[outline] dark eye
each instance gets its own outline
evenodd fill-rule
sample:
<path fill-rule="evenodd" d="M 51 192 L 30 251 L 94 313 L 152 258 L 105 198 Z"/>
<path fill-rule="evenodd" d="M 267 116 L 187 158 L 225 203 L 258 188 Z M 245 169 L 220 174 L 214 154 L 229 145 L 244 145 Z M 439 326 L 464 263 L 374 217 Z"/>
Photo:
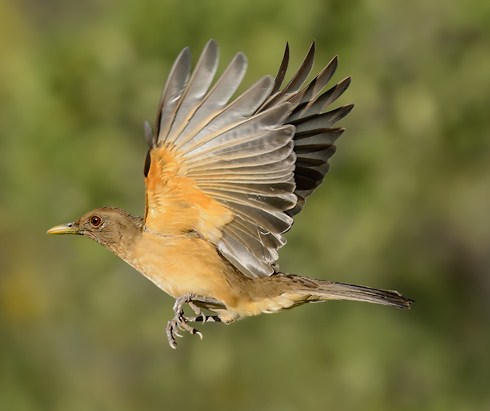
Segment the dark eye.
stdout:
<path fill-rule="evenodd" d="M 98 216 L 95 215 L 90 218 L 90 224 L 94 227 L 96 228 L 100 226 L 102 222 L 102 219 Z"/>

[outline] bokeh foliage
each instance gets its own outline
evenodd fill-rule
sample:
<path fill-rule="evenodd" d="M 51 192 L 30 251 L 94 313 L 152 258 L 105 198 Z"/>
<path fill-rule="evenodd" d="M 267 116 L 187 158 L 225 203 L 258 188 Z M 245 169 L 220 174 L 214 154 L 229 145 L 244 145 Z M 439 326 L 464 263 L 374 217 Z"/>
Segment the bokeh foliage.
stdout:
<path fill-rule="evenodd" d="M 169 0 L 117 1 L 4 0 L 0 5 L 0 410 L 159 410 L 163 409 L 242 410 L 481 410 L 490 409 L 490 270 L 490 3 L 486 1 L 342 1 L 338 0 L 186 1 Z M 338 146 L 326 184 L 308 202 L 281 252 L 282 270 L 342 281 L 396 289 L 418 300 L 410 312 L 354 303 L 333 303 L 309 306 L 278 315 L 258 317 L 229 326 L 207 325 L 203 342 L 187 335 L 176 352 L 168 347 L 162 330 L 171 313 L 171 299 L 97 244 L 78 238 L 47 238 L 43 232 L 52 225 L 73 220 L 93 206 L 116 205 L 141 215 L 144 201 L 142 170 L 145 149 L 142 120 L 153 120 L 156 103 L 173 59 L 181 48 L 190 45 L 196 56 L 210 37 L 219 41 L 224 63 L 239 49 L 247 53 L 251 67 L 243 84 L 249 85 L 263 73 L 275 74 L 286 39 L 290 42 L 293 66 L 299 63 L 312 39 L 318 40 L 317 70 L 338 52 L 341 64 L 335 80 L 351 74 L 354 82 L 340 103 L 356 103 L 355 111 L 342 123 L 347 129 Z"/>

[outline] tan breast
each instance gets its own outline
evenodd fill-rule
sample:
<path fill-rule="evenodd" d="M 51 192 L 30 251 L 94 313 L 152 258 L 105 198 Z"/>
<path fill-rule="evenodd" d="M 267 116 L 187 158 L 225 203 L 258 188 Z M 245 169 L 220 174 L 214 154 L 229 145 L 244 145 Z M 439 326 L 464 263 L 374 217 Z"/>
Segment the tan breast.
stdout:
<path fill-rule="evenodd" d="M 235 293 L 227 280 L 226 272 L 229 267 L 222 259 L 212 244 L 198 237 L 185 235 L 177 236 L 164 236 L 147 231 L 143 231 L 141 238 L 135 242 L 130 256 L 126 261 L 164 291 L 173 297 L 177 298 L 187 293 L 191 293 L 226 300 L 232 299 Z"/>

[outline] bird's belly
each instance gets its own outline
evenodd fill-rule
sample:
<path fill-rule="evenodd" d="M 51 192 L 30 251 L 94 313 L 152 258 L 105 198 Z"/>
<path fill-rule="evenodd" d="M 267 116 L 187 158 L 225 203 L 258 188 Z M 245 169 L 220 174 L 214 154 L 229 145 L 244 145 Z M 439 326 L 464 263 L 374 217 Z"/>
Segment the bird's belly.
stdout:
<path fill-rule="evenodd" d="M 176 237 L 162 236 L 152 233 L 145 233 L 135 246 L 132 261 L 127 261 L 156 285 L 172 297 L 177 298 L 185 294 L 189 293 L 221 299 L 227 297 L 232 291 L 224 273 L 227 267 L 213 245 L 206 241 L 195 237 L 182 236 Z"/>

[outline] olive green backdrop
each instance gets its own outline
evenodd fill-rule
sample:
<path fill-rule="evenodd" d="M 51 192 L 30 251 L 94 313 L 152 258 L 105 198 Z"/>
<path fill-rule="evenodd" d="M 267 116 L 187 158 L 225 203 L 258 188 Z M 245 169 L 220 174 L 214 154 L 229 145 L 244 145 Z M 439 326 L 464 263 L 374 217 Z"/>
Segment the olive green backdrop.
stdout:
<path fill-rule="evenodd" d="M 490 3 L 486 1 L 307 1 L 262 0 L 214 1 L 62 1 L 4 0 L 0 5 L 0 410 L 238 410 L 490 410 Z M 316 71 L 338 53 L 341 59 L 336 80 L 352 74 L 353 82 L 340 104 L 355 103 L 355 109 L 341 124 L 348 129 L 340 141 L 325 185 L 310 198 L 281 252 L 281 269 L 322 278 L 396 289 L 417 300 L 410 312 L 346 301 L 312 305 L 276 315 L 256 317 L 229 326 L 203 325 L 204 341 L 187 335 L 176 352 L 168 347 L 163 329 L 171 314 L 172 300 L 128 266 L 96 244 L 79 237 L 46 237 L 46 228 L 72 220 L 91 208 L 111 204 L 141 215 L 144 205 L 143 162 L 146 149 L 142 121 L 154 118 L 157 101 L 173 60 L 183 47 L 191 46 L 195 58 L 210 37 L 220 43 L 223 67 L 236 51 L 245 51 L 251 64 L 242 89 L 264 74 L 276 72 L 286 40 L 290 42 L 293 67 L 298 66 L 313 38 L 318 44 Z"/>

